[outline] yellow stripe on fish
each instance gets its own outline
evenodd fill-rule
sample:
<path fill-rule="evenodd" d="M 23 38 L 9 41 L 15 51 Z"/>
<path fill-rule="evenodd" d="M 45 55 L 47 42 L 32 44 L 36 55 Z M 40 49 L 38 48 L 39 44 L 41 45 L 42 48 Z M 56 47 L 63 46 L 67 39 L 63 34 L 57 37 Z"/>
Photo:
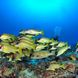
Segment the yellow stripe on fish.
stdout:
<path fill-rule="evenodd" d="M 39 59 L 46 58 L 52 55 L 53 57 L 54 55 L 54 53 L 50 53 L 50 52 L 46 50 L 44 51 L 38 51 L 34 52 L 32 56 L 30 57 L 33 59 Z"/>
<path fill-rule="evenodd" d="M 70 49 L 71 48 L 67 45 L 68 46 L 65 46 L 61 48 L 57 51 L 57 56 L 59 56 L 66 52 L 69 48 Z"/>

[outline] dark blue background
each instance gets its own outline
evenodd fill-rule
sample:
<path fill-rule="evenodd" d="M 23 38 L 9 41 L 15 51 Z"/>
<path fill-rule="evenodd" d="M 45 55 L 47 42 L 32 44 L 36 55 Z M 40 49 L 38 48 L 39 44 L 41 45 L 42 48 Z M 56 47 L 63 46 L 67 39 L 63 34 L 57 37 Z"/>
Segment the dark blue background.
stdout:
<path fill-rule="evenodd" d="M 53 37 L 57 35 L 58 35 L 60 40 L 68 42 L 71 44 L 75 44 L 78 40 L 78 0 L 0 0 L 0 34 L 5 33 L 9 33 L 17 35 L 19 30 L 24 29 L 28 29 L 32 28 L 40 30 L 43 30 L 45 32 L 45 36 L 48 37 Z"/>

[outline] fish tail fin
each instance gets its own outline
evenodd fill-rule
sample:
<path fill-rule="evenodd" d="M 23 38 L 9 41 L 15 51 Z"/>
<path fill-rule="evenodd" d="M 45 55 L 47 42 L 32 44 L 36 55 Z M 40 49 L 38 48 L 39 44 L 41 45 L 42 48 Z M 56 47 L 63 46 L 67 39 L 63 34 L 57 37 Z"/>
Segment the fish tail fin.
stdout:
<path fill-rule="evenodd" d="M 23 50 L 19 48 L 18 51 L 18 53 L 22 56 L 23 55 L 22 51 Z"/>
<path fill-rule="evenodd" d="M 52 52 L 49 54 L 54 56 L 56 54 Z"/>
<path fill-rule="evenodd" d="M 44 31 L 41 31 L 41 34 L 44 35 Z"/>

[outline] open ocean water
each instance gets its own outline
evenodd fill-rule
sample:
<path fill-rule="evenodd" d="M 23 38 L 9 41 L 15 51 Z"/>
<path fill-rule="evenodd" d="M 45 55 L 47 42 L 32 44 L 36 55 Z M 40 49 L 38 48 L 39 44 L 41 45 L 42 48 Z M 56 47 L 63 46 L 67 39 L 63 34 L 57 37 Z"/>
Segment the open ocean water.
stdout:
<path fill-rule="evenodd" d="M 19 30 L 24 29 L 36 29 L 44 31 L 46 37 L 50 37 L 49 38 L 58 36 L 59 40 L 61 41 L 65 41 L 72 45 L 76 45 L 75 44 L 78 40 L 78 0 L 0 0 L 0 34 L 7 33 L 9 33 L 17 35 L 19 31 Z"/>

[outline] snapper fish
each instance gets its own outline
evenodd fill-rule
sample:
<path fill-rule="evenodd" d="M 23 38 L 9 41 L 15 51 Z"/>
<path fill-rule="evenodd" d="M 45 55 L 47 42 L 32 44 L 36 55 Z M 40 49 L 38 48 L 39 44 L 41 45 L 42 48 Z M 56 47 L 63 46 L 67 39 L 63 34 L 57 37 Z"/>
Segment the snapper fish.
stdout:
<path fill-rule="evenodd" d="M 0 39 L 3 41 L 9 40 L 11 42 L 16 40 L 17 39 L 14 35 L 8 34 L 4 34 L 0 36 Z"/>
<path fill-rule="evenodd" d="M 35 51 L 36 45 L 28 41 L 24 40 L 21 41 L 17 44 L 14 46 L 20 49 L 21 51 L 22 49 L 22 53 L 21 54 L 25 56 L 30 56 L 30 55 L 33 51 L 34 49 Z"/>
<path fill-rule="evenodd" d="M 53 64 L 49 64 L 51 65 L 45 70 L 51 70 L 55 71 L 55 69 L 57 69 L 61 68 L 65 69 L 65 65 L 64 64 L 54 63 Z"/>
<path fill-rule="evenodd" d="M 36 36 L 30 35 L 26 35 L 26 37 L 31 39 L 35 37 Z"/>
<path fill-rule="evenodd" d="M 57 50 L 57 48 L 53 46 L 54 47 L 52 47 L 49 49 L 53 51 Z"/>
<path fill-rule="evenodd" d="M 21 42 L 25 43 L 24 42 L 30 45 L 35 45 L 34 42 L 35 41 L 30 41 L 22 39 L 22 41 L 21 39 L 19 43 Z"/>
<path fill-rule="evenodd" d="M 30 44 L 26 42 L 21 42 L 15 45 L 15 46 L 22 49 L 28 48 L 29 49 L 35 49 L 36 45 L 35 47 L 35 44 Z"/>
<path fill-rule="evenodd" d="M 25 36 L 17 38 L 20 40 L 25 39 L 23 40 L 34 41 L 29 38 Z"/>
<path fill-rule="evenodd" d="M 50 45 L 53 46 L 58 45 L 59 42 L 53 39 L 52 38 Z"/>
<path fill-rule="evenodd" d="M 44 49 L 48 46 L 46 45 L 37 45 L 36 50 L 37 51 L 39 51 Z"/>
<path fill-rule="evenodd" d="M 11 38 L 9 34 L 4 34 L 0 36 L 1 41 L 2 40 L 6 39 L 10 39 Z"/>
<path fill-rule="evenodd" d="M 53 54 L 55 53 L 50 53 L 50 52 L 46 50 L 44 51 L 36 51 L 32 54 L 31 59 L 39 59 L 46 58 L 50 56 L 55 56 Z"/>
<path fill-rule="evenodd" d="M 0 46 L 0 51 L 6 54 L 7 58 L 9 58 L 9 61 L 12 61 L 13 56 L 15 59 L 13 60 L 22 60 L 19 58 L 23 57 L 23 54 L 21 49 L 19 49 L 16 47 L 9 44 L 7 44 L 5 43 L 4 45 L 4 42 L 1 46 L 0 44 L 1 48 Z"/>
<path fill-rule="evenodd" d="M 66 45 L 67 45 L 67 43 L 61 42 L 55 47 L 59 47 L 57 48 L 61 47 L 60 48 Z"/>
<path fill-rule="evenodd" d="M 10 60 L 8 61 L 12 62 L 21 61 L 21 57 L 24 57 L 18 53 L 13 54 L 11 53 L 5 56 Z"/>
<path fill-rule="evenodd" d="M 69 49 L 71 48 L 71 47 L 67 45 L 61 48 L 57 51 L 57 56 L 59 56 L 63 54 Z"/>
<path fill-rule="evenodd" d="M 43 34 L 41 35 L 45 34 L 41 31 L 37 31 L 32 29 L 30 30 L 25 30 L 18 32 L 21 34 L 32 35 L 38 35 Z"/>
<path fill-rule="evenodd" d="M 25 42 L 32 43 L 34 44 L 35 41 L 31 39 L 24 36 L 24 37 L 19 38 L 19 42 L 23 42 L 21 41 Z"/>
<path fill-rule="evenodd" d="M 51 40 L 47 38 L 41 38 L 41 39 L 36 42 L 38 42 L 42 44 L 46 44 L 51 42 Z"/>
<path fill-rule="evenodd" d="M 1 51 L 5 53 L 15 53 L 19 50 L 15 47 L 10 45 L 3 45 L 0 50 Z"/>

